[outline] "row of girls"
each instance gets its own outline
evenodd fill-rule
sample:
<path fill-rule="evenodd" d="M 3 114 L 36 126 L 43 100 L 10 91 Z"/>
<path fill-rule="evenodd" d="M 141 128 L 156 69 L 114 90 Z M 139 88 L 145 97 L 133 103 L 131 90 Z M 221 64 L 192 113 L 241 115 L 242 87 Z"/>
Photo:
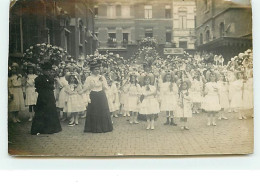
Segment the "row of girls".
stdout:
<path fill-rule="evenodd" d="M 148 71 L 147 64 L 141 72 L 136 69 L 130 68 L 114 66 L 114 69 L 125 70 L 125 78 L 116 79 L 112 77 L 112 70 L 107 71 L 103 68 L 102 73 L 106 78 L 106 93 L 111 116 L 118 117 L 118 113 L 122 113 L 125 116 L 129 116 L 130 123 L 138 123 L 138 115 L 146 115 L 147 125 L 147 129 L 154 129 L 155 121 L 159 112 L 166 112 L 166 125 L 176 125 L 174 118 L 180 118 L 182 129 L 189 129 L 187 124 L 188 120 L 194 114 L 199 113 L 201 109 L 205 110 L 208 114 L 208 125 L 216 125 L 216 115 L 220 119 L 228 119 L 225 113 L 232 109 L 238 112 L 238 119 L 247 119 L 243 110 L 253 108 L 253 75 L 252 70 L 243 71 L 236 68 L 233 59 L 231 65 L 220 68 L 216 65 L 212 65 L 212 62 L 205 63 L 197 61 L 198 69 L 193 63 L 195 62 L 186 60 L 178 62 L 181 66 L 168 67 L 173 63 L 171 61 L 161 60 L 161 65 L 151 64 Z M 71 65 L 64 62 L 59 67 L 53 70 L 55 78 L 55 89 L 56 105 L 60 113 L 61 120 L 67 118 L 69 122 L 69 126 L 74 126 L 78 124 L 79 116 L 85 117 L 87 106 L 90 103 L 89 92 L 83 92 L 86 77 L 90 75 L 90 71 L 75 64 Z M 21 122 L 18 118 L 18 112 L 26 104 L 29 108 L 31 121 L 33 114 L 33 108 L 36 102 L 37 96 L 34 87 L 34 79 L 37 77 L 32 66 L 27 68 L 27 74 L 22 77 L 18 72 L 19 66 L 13 63 L 11 70 L 12 74 L 9 79 L 9 95 L 10 99 L 9 110 L 12 114 L 13 122 Z M 192 70 L 190 66 L 194 66 Z"/>

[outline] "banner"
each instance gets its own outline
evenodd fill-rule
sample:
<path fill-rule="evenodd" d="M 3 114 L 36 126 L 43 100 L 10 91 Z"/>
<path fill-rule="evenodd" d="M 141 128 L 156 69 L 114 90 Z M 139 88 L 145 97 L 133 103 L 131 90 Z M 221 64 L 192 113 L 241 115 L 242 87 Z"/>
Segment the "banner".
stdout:
<path fill-rule="evenodd" d="M 184 52 L 183 48 L 164 48 L 164 54 L 167 55 L 177 55 L 185 53 Z"/>

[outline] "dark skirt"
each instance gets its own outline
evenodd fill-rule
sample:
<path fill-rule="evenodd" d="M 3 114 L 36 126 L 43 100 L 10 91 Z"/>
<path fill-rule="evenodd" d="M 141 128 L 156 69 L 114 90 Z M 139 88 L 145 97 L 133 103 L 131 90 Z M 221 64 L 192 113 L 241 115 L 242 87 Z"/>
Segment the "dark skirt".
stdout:
<path fill-rule="evenodd" d="M 53 91 L 47 90 L 39 93 L 37 101 L 35 108 L 35 115 L 32 122 L 31 132 L 32 136 L 38 133 L 43 134 L 51 134 L 59 132 L 62 130 L 56 108 L 55 100 Z"/>
<path fill-rule="evenodd" d="M 91 91 L 90 95 L 90 99 L 91 101 L 88 105 L 84 132 L 101 133 L 105 132 L 109 132 L 113 130 L 112 122 L 109 109 L 108 103 L 106 95 L 104 91 L 94 92 L 96 91 Z"/>

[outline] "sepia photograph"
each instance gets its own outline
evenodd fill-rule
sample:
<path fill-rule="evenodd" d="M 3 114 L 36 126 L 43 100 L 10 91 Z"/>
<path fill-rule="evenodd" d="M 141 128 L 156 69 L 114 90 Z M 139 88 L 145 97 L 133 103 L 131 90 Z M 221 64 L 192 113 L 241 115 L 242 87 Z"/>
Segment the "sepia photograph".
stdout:
<path fill-rule="evenodd" d="M 9 15 L 8 99 L 8 152 L 10 156 L 63 157 L 119 157 L 191 156 L 252 154 L 254 150 L 254 114 L 252 9 L 250 0 L 10 0 Z"/>

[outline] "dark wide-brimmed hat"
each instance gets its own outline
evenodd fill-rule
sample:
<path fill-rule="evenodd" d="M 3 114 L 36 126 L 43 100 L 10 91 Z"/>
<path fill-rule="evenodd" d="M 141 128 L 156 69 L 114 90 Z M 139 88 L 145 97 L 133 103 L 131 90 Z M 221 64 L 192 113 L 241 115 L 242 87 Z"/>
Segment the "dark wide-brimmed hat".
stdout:
<path fill-rule="evenodd" d="M 89 65 L 90 69 L 98 68 L 101 67 L 101 61 L 96 59 L 93 59 L 95 60 L 90 61 Z"/>

